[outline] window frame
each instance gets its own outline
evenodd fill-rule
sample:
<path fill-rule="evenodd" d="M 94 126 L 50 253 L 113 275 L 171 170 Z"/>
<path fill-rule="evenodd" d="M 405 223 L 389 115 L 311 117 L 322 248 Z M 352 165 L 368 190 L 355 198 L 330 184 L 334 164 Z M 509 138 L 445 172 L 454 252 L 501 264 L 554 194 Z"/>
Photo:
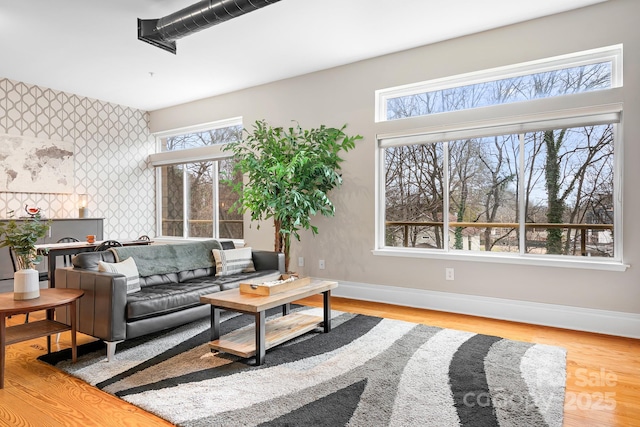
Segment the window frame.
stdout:
<path fill-rule="evenodd" d="M 630 266 L 624 263 L 623 242 L 622 202 L 623 186 L 622 180 L 624 155 L 623 138 L 624 120 L 622 82 L 622 44 L 517 65 L 498 68 L 376 91 L 376 121 L 379 132 L 376 136 L 375 165 L 375 245 L 372 251 L 373 255 L 386 256 L 439 259 L 453 261 L 467 261 L 619 271 L 625 270 Z M 516 134 L 536 130 L 608 123 L 614 122 L 614 129 L 614 257 L 608 258 L 549 255 L 493 253 L 451 251 L 447 248 L 437 250 L 425 248 L 393 247 L 385 246 L 385 148 L 394 145 L 405 145 L 413 143 L 439 142 L 509 133 Z M 447 87 L 464 86 L 472 81 L 481 82 L 514 76 L 523 70 L 534 73 L 546 71 L 551 67 L 580 65 L 587 62 L 602 62 L 603 58 L 610 58 L 612 62 L 612 88 L 594 91 L 477 108 L 390 120 L 386 120 L 386 99 Z"/>
<path fill-rule="evenodd" d="M 156 236 L 161 239 L 178 240 L 195 240 L 218 239 L 220 230 L 219 193 L 219 161 L 234 157 L 225 151 L 226 143 L 187 149 L 170 151 L 161 151 L 162 139 L 186 134 L 195 133 L 234 126 L 243 126 L 242 116 L 227 119 L 154 133 L 156 140 L 156 153 L 149 155 L 150 164 L 156 169 Z M 189 235 L 188 200 L 189 189 L 186 168 L 183 169 L 183 209 L 184 219 L 182 236 L 167 236 L 162 234 L 162 166 L 183 165 L 208 161 L 215 162 L 211 165 L 215 183 L 212 187 L 214 208 L 212 212 L 213 230 L 213 237 L 194 237 Z M 231 239 L 240 244 L 244 243 L 242 239 Z"/>
<path fill-rule="evenodd" d="M 610 61 L 612 65 L 611 89 L 623 87 L 623 75 L 622 71 L 623 49 L 622 44 L 610 46 L 511 65 L 483 70 L 441 78 L 383 89 L 375 91 L 375 122 L 386 122 L 410 119 L 416 117 L 424 117 L 424 115 L 390 120 L 387 117 L 387 106 L 390 99 L 453 88 L 540 73 Z M 515 103 L 526 103 L 531 101 L 519 101 L 496 105 L 511 105 Z M 432 115 L 451 114 L 451 112 L 430 114 Z M 490 108 L 491 106 L 475 108 Z M 468 111 L 468 109 L 459 111 Z"/>

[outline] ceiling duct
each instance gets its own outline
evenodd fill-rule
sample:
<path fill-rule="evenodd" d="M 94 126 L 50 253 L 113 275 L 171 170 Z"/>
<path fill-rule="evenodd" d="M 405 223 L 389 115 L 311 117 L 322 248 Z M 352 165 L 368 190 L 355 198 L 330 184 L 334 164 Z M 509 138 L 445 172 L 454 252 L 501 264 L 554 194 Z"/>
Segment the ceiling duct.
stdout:
<path fill-rule="evenodd" d="M 280 0 L 220 0 L 216 1 L 206 0 L 194 4 L 176 12 L 158 19 L 138 19 L 138 39 L 176 54 L 176 44 L 175 40 L 204 29 L 261 8 L 270 4 L 278 2 Z"/>

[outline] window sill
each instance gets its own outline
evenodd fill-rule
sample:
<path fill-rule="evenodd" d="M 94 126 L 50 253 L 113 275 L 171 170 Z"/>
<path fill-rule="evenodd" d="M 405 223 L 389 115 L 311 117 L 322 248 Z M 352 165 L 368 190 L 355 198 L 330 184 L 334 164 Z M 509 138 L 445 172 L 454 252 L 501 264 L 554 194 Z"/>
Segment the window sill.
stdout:
<path fill-rule="evenodd" d="M 399 248 L 386 247 L 386 248 L 372 250 L 372 253 L 377 256 L 386 256 L 416 258 L 443 259 L 455 261 L 466 261 L 508 264 L 531 265 L 538 266 L 613 271 L 625 271 L 631 266 L 618 261 L 586 257 L 584 259 L 576 257 L 565 258 L 555 257 L 543 257 L 531 255 L 524 256 L 516 255 L 487 255 L 475 253 L 466 253 L 438 252 L 421 249 Z"/>

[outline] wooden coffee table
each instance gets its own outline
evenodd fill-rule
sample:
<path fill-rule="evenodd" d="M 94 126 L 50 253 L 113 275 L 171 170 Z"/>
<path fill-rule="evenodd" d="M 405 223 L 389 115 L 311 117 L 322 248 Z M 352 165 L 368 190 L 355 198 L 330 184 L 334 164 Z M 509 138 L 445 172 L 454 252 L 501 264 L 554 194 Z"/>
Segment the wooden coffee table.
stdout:
<path fill-rule="evenodd" d="M 84 295 L 84 291 L 76 289 L 40 289 L 40 297 L 27 300 L 14 300 L 13 293 L 0 293 L 0 389 L 4 388 L 5 346 L 12 344 L 45 336 L 47 337 L 47 351 L 51 352 L 51 335 L 70 330 L 72 343 L 72 359 L 74 363 L 77 359 L 76 338 L 76 305 L 78 299 Z M 6 318 L 11 315 L 24 314 L 41 310 L 47 310 L 47 319 L 6 327 Z M 70 305 L 70 312 L 71 326 L 53 320 L 54 308 Z"/>
<path fill-rule="evenodd" d="M 325 333 L 331 332 L 330 298 L 331 290 L 338 286 L 338 282 L 315 280 L 308 285 L 286 291 L 273 295 L 266 296 L 246 293 L 241 293 L 238 288 L 201 296 L 200 302 L 211 304 L 211 339 L 210 346 L 212 350 L 230 353 L 241 357 L 248 358 L 255 356 L 255 364 L 260 366 L 264 362 L 266 350 L 299 336 L 316 328 L 321 325 Z M 255 319 L 255 328 L 244 329 L 235 331 L 220 337 L 220 309 L 225 309 L 253 315 Z M 320 293 L 323 293 L 323 316 L 314 316 L 302 313 L 289 313 L 291 302 Z M 282 305 L 283 316 L 265 322 L 265 311 Z"/>

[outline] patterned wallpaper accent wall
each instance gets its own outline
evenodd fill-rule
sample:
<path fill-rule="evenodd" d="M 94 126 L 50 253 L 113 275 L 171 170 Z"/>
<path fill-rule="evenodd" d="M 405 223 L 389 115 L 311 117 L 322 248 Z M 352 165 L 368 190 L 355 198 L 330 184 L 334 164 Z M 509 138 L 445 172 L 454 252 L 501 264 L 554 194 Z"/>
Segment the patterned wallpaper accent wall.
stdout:
<path fill-rule="evenodd" d="M 7 79 L 0 77 L 0 133 L 49 139 L 57 141 L 72 141 L 74 145 L 74 190 L 73 194 L 49 193 L 39 193 L 36 187 L 29 193 L 0 192 L 0 218 L 6 218 L 8 211 L 15 210 L 22 216 L 25 204 L 34 205 L 41 208 L 44 216 L 51 218 L 78 218 L 78 194 L 88 194 L 88 217 L 97 218 L 103 217 L 105 238 L 122 239 L 135 238 L 142 234 L 155 236 L 155 172 L 148 162 L 148 155 L 155 152 L 155 141 L 148 128 L 148 112 Z"/>

